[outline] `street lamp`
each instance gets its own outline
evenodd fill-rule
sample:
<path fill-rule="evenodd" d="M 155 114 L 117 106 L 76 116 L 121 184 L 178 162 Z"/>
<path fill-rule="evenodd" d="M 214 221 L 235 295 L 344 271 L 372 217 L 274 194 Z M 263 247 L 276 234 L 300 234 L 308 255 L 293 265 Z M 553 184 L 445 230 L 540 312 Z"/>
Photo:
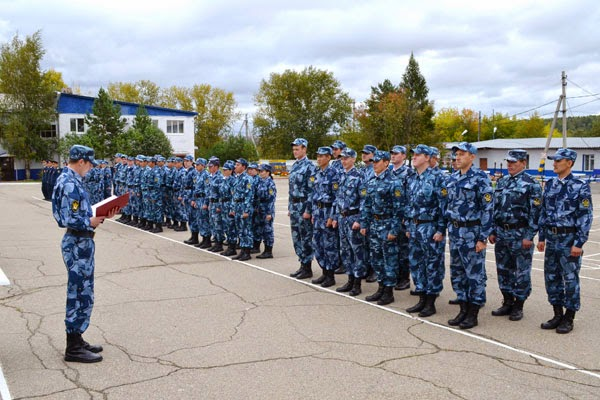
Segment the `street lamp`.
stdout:
<path fill-rule="evenodd" d="M 497 127 L 494 126 L 493 131 L 493 139 L 495 139 L 495 135 L 497 131 Z"/>
<path fill-rule="evenodd" d="M 461 134 L 461 136 L 464 136 L 468 131 L 466 128 Z"/>

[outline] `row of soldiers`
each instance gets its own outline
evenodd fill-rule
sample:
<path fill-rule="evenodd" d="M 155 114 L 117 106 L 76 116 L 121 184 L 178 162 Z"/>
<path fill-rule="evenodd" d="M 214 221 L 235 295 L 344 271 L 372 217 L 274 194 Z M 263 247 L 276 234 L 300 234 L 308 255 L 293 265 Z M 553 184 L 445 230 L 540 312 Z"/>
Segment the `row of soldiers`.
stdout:
<path fill-rule="evenodd" d="M 122 215 L 117 221 L 155 233 L 163 232 L 163 225 L 176 231 L 191 230 L 191 236 L 184 243 L 244 261 L 251 258 L 251 253 L 260 253 L 260 245 L 264 242 L 264 251 L 257 258 L 271 258 L 274 241 L 273 222 L 275 214 L 276 187 L 272 180 L 272 165 L 251 163 L 244 159 L 228 160 L 222 166 L 219 158 L 213 156 L 208 160 L 191 156 L 166 158 L 160 155 L 152 156 L 138 155 L 134 157 L 118 153 L 115 157 L 115 194 L 120 195 L 129 192 L 130 202 L 122 211 Z"/>
<path fill-rule="evenodd" d="M 45 200 L 51 200 L 52 194 L 53 189 L 59 176 L 61 172 L 58 165 L 58 162 L 54 160 L 42 160 L 42 181 L 41 188 L 43 196 Z"/>
<path fill-rule="evenodd" d="M 531 269 L 534 237 L 539 234 L 538 251 L 545 251 L 545 279 L 548 298 L 554 309 L 554 317 L 541 325 L 543 329 L 555 329 L 559 334 L 572 331 L 575 312 L 580 308 L 578 275 L 581 264 L 581 248 L 587 239 L 592 220 L 590 185 L 570 174 L 577 153 L 568 149 L 561 149 L 552 157 L 557 176 L 547 183 L 543 195 L 541 185 L 525 172 L 528 152 L 518 149 L 509 151 L 506 158 L 509 174 L 499 180 L 495 191 L 487 174 L 472 165 L 478 149 L 465 141 L 453 147 L 452 154 L 454 172 L 448 176 L 438 167 L 439 151 L 435 148 L 421 144 L 411 148 L 413 169 L 405 165 L 407 149 L 403 146 L 394 146 L 388 153 L 367 144 L 362 150 L 362 160 L 367 167 L 359 170 L 355 167 L 357 153 L 340 141 L 317 150 L 317 167 L 307 157 L 307 140 L 299 138 L 291 142 L 295 160 L 289 176 L 289 212 L 294 247 L 301 267 L 290 275 L 298 279 L 313 277 L 311 263 L 314 257 L 322 270 L 322 275 L 311 282 L 326 287 L 335 285 L 334 272 L 342 262 L 349 281 L 335 290 L 355 296 L 361 294 L 361 280 L 368 277 L 370 268 L 375 274 L 379 289 L 365 299 L 384 306 L 394 301 L 394 289 L 408 289 L 411 275 L 416 289 L 410 293 L 420 296 L 418 302 L 406 310 L 425 318 L 436 313 L 435 302 L 443 288 L 445 272 L 444 250 L 447 236 L 450 244 L 450 279 L 457 298 L 451 302 L 459 305 L 460 311 L 448 324 L 467 330 L 477 325 L 479 309 L 486 301 L 485 253 L 488 241 L 494 243 L 499 286 L 504 298 L 502 306 L 491 313 L 496 316 L 508 316 L 513 322 L 522 319 L 524 302 L 531 293 Z"/>

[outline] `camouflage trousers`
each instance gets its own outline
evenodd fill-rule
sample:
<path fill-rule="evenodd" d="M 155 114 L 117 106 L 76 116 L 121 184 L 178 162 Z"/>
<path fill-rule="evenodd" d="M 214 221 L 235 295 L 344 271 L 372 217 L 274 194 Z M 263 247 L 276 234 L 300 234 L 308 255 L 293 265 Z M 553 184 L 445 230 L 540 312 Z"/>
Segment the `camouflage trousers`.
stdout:
<path fill-rule="evenodd" d="M 259 208 L 256 215 L 255 226 L 255 232 L 254 241 L 263 241 L 266 246 L 273 246 L 274 242 L 274 231 L 273 229 L 274 215 L 272 215 L 272 219 L 270 221 L 266 221 L 267 211 Z"/>
<path fill-rule="evenodd" d="M 94 302 L 94 262 L 95 244 L 92 238 L 83 238 L 65 234 L 62 239 L 61 248 L 64 262 L 68 273 L 65 324 L 67 333 L 84 333 L 89 325 Z"/>
<path fill-rule="evenodd" d="M 150 221 L 156 223 L 162 223 L 163 219 L 162 210 L 162 193 L 152 193 L 148 203 L 148 210 L 146 218 Z"/>
<path fill-rule="evenodd" d="M 373 220 L 369 231 L 368 232 L 370 262 L 378 277 L 378 282 L 382 283 L 386 286 L 396 286 L 398 277 L 398 243 L 396 239 L 392 240 L 388 240 L 388 234 L 391 230 L 391 225 L 396 222 L 392 219 L 384 220 Z"/>
<path fill-rule="evenodd" d="M 432 223 L 423 223 L 417 225 L 411 230 L 411 234 L 409 242 L 410 254 L 410 268 L 416 292 L 432 295 L 437 295 L 443 290 L 443 281 L 445 274 L 445 267 L 440 268 L 438 251 L 439 243 L 434 241 L 433 237 L 438 228 Z"/>
<path fill-rule="evenodd" d="M 173 195 L 173 218 L 177 221 L 183 221 L 188 222 L 187 211 L 184 200 L 179 200 L 179 194 L 175 193 Z"/>
<path fill-rule="evenodd" d="M 313 215 L 313 245 L 315 258 L 322 269 L 329 270 L 335 270 L 339 265 L 339 255 L 337 234 L 337 230 L 332 227 L 327 227 L 326 225 L 327 219 L 325 210 L 329 211 L 330 210 L 325 208 L 318 210 L 320 211 Z"/>
<path fill-rule="evenodd" d="M 305 202 L 300 202 L 298 203 L 292 203 L 290 211 L 290 221 L 292 237 L 295 252 L 299 259 L 300 263 L 308 263 L 312 261 L 314 254 L 312 244 L 313 230 L 313 226 L 310 219 L 303 219 L 303 212 L 306 206 Z"/>
<path fill-rule="evenodd" d="M 129 202 L 131 213 L 133 216 L 140 217 L 144 217 L 141 213 L 142 207 L 142 200 L 141 195 L 139 192 L 133 191 L 130 198 Z"/>
<path fill-rule="evenodd" d="M 215 202 L 210 203 L 208 212 L 209 216 L 210 230 L 215 241 L 220 242 L 224 241 L 224 218 L 223 211 L 219 202 Z"/>
<path fill-rule="evenodd" d="M 190 205 L 189 225 L 192 232 L 198 232 L 202 236 L 210 236 L 211 234 L 209 216 L 209 211 L 207 207 L 206 209 L 198 202 L 195 208 Z"/>
<path fill-rule="evenodd" d="M 403 229 L 401 229 L 397 239 L 398 243 L 398 279 L 409 279 L 410 275 L 410 271 L 409 254 L 410 251 L 409 246 L 409 240 L 406 236 L 406 231 Z"/>
<path fill-rule="evenodd" d="M 549 231 L 546 236 L 546 246 L 544 260 L 544 269 L 545 285 L 549 303 L 553 305 L 564 306 L 565 308 L 577 311 L 580 309 L 580 286 L 579 273 L 581 268 L 582 256 L 574 257 L 570 255 L 571 248 L 574 242 L 574 234 L 551 234 Z"/>
<path fill-rule="evenodd" d="M 498 282 L 501 292 L 505 292 L 510 294 L 519 300 L 526 300 L 529 296 L 531 292 L 531 276 L 532 258 L 534 250 L 533 244 L 530 249 L 524 249 L 522 245 L 522 238 L 506 239 L 499 238 L 496 242 L 495 247 L 495 254 Z"/>
<path fill-rule="evenodd" d="M 245 219 L 243 216 L 244 210 L 243 212 L 244 203 L 234 203 L 235 220 L 236 230 L 238 235 L 239 241 L 239 246 L 242 248 L 253 248 L 253 232 L 252 225 L 253 217 L 252 219 L 253 214 L 251 212 Z"/>
<path fill-rule="evenodd" d="M 485 268 L 485 259 L 486 251 L 485 249 L 480 252 L 476 252 L 476 238 L 478 237 L 480 227 L 464 227 L 456 228 L 450 225 L 449 229 L 450 249 L 450 272 L 452 287 L 456 294 L 459 301 L 471 303 L 481 306 L 486 302 L 486 284 L 487 278 Z"/>
<path fill-rule="evenodd" d="M 364 262 L 364 238 L 360 233 L 360 229 L 354 230 L 352 229 L 352 225 L 360 220 L 360 215 L 352 215 L 354 216 L 342 217 L 338 220 L 338 230 L 340 246 L 340 255 L 342 263 L 346 271 L 346 274 L 354 276 L 356 278 L 365 278 L 366 272 L 366 268 Z"/>
<path fill-rule="evenodd" d="M 230 215 L 229 216 L 230 211 L 234 211 L 230 201 L 226 201 L 228 202 L 222 204 L 223 218 L 224 225 L 224 229 L 228 244 L 237 244 L 238 238 L 236 226 L 235 221 L 235 217 Z"/>

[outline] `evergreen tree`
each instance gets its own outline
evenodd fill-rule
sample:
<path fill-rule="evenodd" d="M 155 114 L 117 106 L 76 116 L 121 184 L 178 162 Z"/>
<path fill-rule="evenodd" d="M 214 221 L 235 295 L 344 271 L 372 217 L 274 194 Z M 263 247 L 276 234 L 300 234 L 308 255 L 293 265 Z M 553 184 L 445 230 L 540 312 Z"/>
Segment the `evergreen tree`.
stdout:
<path fill-rule="evenodd" d="M 123 133 L 126 122 L 125 118 L 121 118 L 121 110 L 119 105 L 115 104 L 104 89 L 100 88 L 97 99 L 94 102 L 92 109 L 92 114 L 87 114 L 85 118 L 85 122 L 89 127 L 87 133 L 94 138 L 95 145 L 94 149 L 98 158 L 111 157 L 118 149 L 115 143 L 118 136 Z"/>

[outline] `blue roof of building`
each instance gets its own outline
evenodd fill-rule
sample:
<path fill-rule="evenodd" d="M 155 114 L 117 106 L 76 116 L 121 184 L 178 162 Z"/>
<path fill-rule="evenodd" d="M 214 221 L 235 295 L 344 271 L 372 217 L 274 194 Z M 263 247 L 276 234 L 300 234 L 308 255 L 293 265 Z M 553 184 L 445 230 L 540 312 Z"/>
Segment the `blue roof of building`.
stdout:
<path fill-rule="evenodd" d="M 92 97 L 66 93 L 58 93 L 57 113 L 78 114 L 92 114 L 92 110 L 93 104 L 96 98 Z M 161 107 L 148 105 L 144 105 L 150 117 L 151 116 L 190 116 L 194 117 L 198 113 L 191 111 L 186 111 Z M 121 115 L 136 115 L 140 104 L 120 101 L 114 101 L 114 103 L 120 105 L 121 109 Z"/>

